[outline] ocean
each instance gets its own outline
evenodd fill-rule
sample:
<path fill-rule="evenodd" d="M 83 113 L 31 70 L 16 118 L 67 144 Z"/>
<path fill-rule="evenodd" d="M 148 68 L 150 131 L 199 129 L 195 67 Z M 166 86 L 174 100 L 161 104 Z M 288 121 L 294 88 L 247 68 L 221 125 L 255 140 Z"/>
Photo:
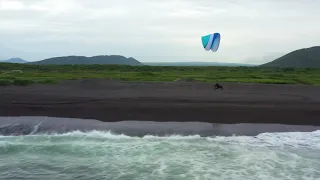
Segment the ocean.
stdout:
<path fill-rule="evenodd" d="M 299 132 L 289 132 L 289 129 L 277 124 L 288 132 L 265 132 L 254 135 L 242 135 L 252 130 L 242 128 L 242 134 L 220 135 L 222 134 L 208 135 L 208 130 L 203 128 L 209 124 L 188 124 L 179 131 L 182 135 L 177 134 L 157 135 L 163 131 L 169 131 L 173 125 L 167 126 L 151 123 L 159 126 L 158 131 L 154 134 L 147 132 L 134 136 L 136 132 L 146 125 L 142 125 L 138 128 L 128 122 L 116 125 L 109 128 L 102 127 L 98 128 L 94 127 L 96 122 L 73 120 L 68 120 L 68 123 L 61 125 L 66 119 L 53 118 L 44 120 L 38 117 L 16 117 L 14 118 L 0 118 L 0 164 L 0 180 L 7 180 L 29 179 L 34 180 L 65 180 L 69 179 L 90 180 L 155 180 L 159 179 L 180 180 L 221 180 L 225 179 L 268 180 L 315 180 L 320 179 L 320 130 L 314 130 Z M 91 129 L 82 129 L 84 122 L 90 123 Z M 189 126 L 198 131 L 190 132 Z M 125 128 L 120 132 L 120 126 Z M 64 131 L 58 131 L 62 126 Z M 223 132 L 220 128 L 219 133 Z"/>

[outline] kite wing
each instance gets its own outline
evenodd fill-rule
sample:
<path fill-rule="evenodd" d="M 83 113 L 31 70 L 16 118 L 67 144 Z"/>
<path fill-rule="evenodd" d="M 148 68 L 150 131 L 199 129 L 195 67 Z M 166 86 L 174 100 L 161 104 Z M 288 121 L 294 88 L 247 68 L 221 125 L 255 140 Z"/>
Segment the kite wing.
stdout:
<path fill-rule="evenodd" d="M 204 36 L 202 36 L 202 41 L 203 47 L 204 47 L 206 51 L 213 50 L 211 51 L 216 52 L 218 50 L 220 43 L 220 41 L 221 37 L 219 33 L 213 33 L 215 34 L 211 34 Z"/>

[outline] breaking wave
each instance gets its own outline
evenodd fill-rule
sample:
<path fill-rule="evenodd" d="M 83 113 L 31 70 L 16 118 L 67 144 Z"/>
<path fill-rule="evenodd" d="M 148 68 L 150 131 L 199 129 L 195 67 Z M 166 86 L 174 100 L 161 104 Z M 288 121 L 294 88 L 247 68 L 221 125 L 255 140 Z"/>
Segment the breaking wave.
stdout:
<path fill-rule="evenodd" d="M 127 122 L 108 124 L 93 121 L 87 126 L 86 122 L 51 119 L 39 119 L 35 122 L 29 118 L 23 120 L 10 118 L 7 122 L 3 121 L 0 130 L 3 135 L 0 138 L 0 179 L 93 179 L 106 179 L 110 180 L 127 179 L 138 180 L 161 179 L 201 180 L 228 179 L 268 180 L 272 179 L 307 180 L 314 180 L 320 177 L 320 131 L 313 127 L 306 128 L 275 125 L 263 129 L 276 132 L 263 132 L 262 125 L 256 126 L 254 131 L 250 125 L 219 125 L 220 130 L 212 124 L 190 123 L 183 127 L 183 123 L 160 124 L 155 122 L 143 123 Z M 307 132 L 298 132 L 299 128 Z"/>

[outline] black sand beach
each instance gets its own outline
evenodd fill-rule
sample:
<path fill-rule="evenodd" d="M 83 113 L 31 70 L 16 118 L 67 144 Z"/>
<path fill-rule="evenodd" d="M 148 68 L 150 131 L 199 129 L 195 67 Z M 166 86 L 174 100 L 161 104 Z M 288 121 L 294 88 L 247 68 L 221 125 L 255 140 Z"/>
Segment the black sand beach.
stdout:
<path fill-rule="evenodd" d="M 238 123 L 269 123 L 299 125 L 320 125 L 320 86 L 286 85 L 247 84 L 239 83 L 223 83 L 225 90 L 214 90 L 214 83 L 187 82 L 153 83 L 149 82 L 123 82 L 108 80 L 99 80 L 89 79 L 87 80 L 81 80 L 67 81 L 53 85 L 45 85 L 37 84 L 24 87 L 18 86 L 14 86 L 0 87 L 0 116 L 38 116 L 61 117 L 89 119 L 95 119 L 107 122 L 127 120 L 152 121 L 192 121 L 229 124 Z"/>

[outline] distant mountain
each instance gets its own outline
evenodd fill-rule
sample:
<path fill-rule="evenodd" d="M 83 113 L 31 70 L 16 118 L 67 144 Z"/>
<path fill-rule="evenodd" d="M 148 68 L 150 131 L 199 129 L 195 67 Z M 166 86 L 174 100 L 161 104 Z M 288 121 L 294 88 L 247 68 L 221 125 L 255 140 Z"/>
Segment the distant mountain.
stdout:
<path fill-rule="evenodd" d="M 28 62 L 20 58 L 12 58 L 8 60 L 6 60 L 0 61 L 0 62 L 11 63 L 26 63 Z"/>
<path fill-rule="evenodd" d="M 131 65 L 133 66 L 144 65 L 132 57 L 128 58 L 122 56 L 116 55 L 111 55 L 109 56 L 95 56 L 91 57 L 79 56 L 72 56 L 56 57 L 43 60 L 34 62 L 30 62 L 31 64 L 52 65 L 74 64 L 105 64 L 124 65 Z"/>
<path fill-rule="evenodd" d="M 319 68 L 320 66 L 320 46 L 316 46 L 314 47 L 306 48 L 297 50 L 289 53 L 283 56 L 268 63 L 260 65 L 263 67 L 283 67 L 302 68 L 312 68 L 316 67 Z"/>
<path fill-rule="evenodd" d="M 235 63 L 229 63 L 211 62 L 143 62 L 143 64 L 151 66 L 227 66 L 231 67 L 242 66 L 256 66 L 254 65 L 249 64 Z"/>

